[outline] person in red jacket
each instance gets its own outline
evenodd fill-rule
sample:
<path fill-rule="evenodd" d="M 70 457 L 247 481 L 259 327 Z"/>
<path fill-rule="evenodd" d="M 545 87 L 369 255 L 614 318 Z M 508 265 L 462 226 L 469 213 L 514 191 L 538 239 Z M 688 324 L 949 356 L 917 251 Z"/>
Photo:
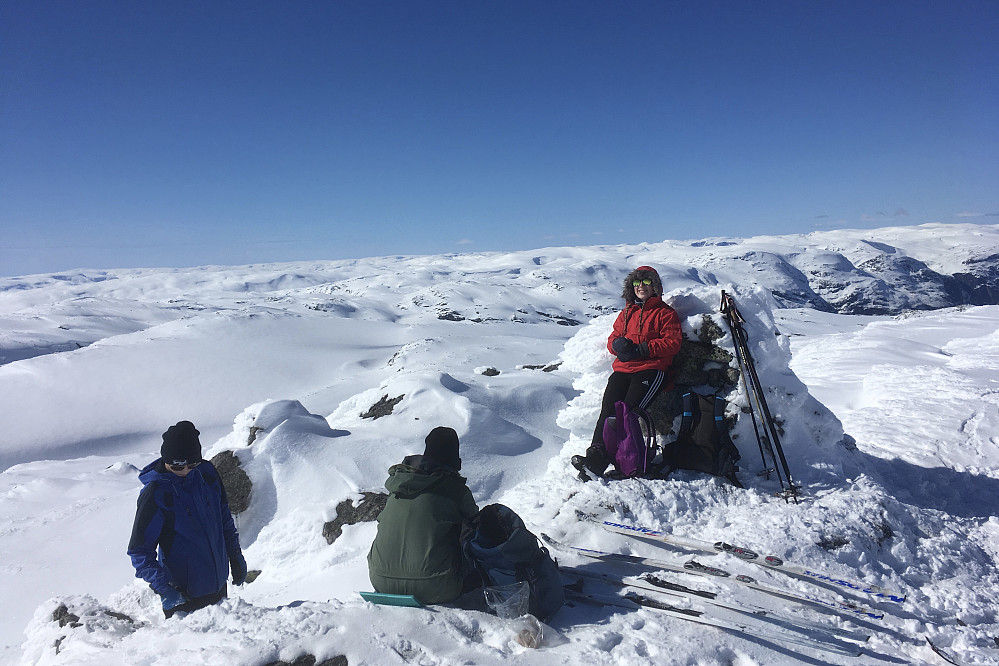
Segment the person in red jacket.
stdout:
<path fill-rule="evenodd" d="M 601 410 L 590 445 L 583 456 L 574 456 L 572 462 L 582 473 L 583 467 L 600 477 L 611 463 L 603 443 L 603 428 L 606 418 L 614 414 L 616 402 L 623 401 L 630 407 L 646 408 L 661 391 L 672 388 L 669 372 L 673 359 L 679 351 L 682 338 L 680 321 L 676 311 L 662 300 L 662 282 L 656 270 L 648 266 L 640 266 L 625 277 L 623 295 L 625 307 L 617 317 L 607 343 L 608 351 L 616 357 L 613 363 L 613 372 L 608 380 L 603 396 Z"/>

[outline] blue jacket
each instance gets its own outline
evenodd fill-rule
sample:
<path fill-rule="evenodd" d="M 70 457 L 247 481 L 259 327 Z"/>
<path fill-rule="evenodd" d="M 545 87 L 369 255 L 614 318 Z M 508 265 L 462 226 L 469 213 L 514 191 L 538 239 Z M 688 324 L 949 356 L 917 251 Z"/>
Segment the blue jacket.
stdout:
<path fill-rule="evenodd" d="M 138 475 L 144 486 L 139 495 L 135 520 L 127 551 L 138 576 L 146 581 L 160 595 L 170 586 L 178 588 L 190 599 L 216 593 L 225 586 L 229 573 L 229 558 L 240 552 L 239 539 L 228 504 L 226 493 L 215 468 L 210 462 L 204 461 L 184 477 L 173 474 L 158 459 L 145 467 Z"/>

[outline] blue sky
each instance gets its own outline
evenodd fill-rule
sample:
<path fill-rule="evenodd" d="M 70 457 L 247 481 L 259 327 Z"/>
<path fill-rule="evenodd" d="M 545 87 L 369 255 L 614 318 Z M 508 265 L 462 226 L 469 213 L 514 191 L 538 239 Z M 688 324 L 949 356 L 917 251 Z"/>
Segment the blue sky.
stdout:
<path fill-rule="evenodd" d="M 197 1 L 4 0 L 0 13 L 0 275 L 96 268 L 228 264 L 639 242 L 727 235 L 803 233 L 819 229 L 964 221 L 999 224 L 999 2 L 954 0 L 658 2 L 521 1 Z"/>

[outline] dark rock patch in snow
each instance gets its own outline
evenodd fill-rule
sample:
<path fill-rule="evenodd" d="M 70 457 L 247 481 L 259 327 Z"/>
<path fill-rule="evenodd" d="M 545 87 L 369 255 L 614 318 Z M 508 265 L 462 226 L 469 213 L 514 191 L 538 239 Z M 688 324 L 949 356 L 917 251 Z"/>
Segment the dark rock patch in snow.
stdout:
<path fill-rule="evenodd" d="M 218 472 L 229 501 L 229 507 L 233 514 L 239 514 L 246 510 L 249 506 L 252 483 L 249 477 L 242 468 L 239 460 L 233 451 L 226 450 L 216 455 L 210 461 Z"/>
<path fill-rule="evenodd" d="M 79 621 L 80 619 L 78 615 L 72 613 L 65 604 L 60 604 L 55 610 L 52 615 L 52 620 L 57 623 L 61 628 L 68 625 L 71 627 L 77 627 L 82 626 Z"/>
<path fill-rule="evenodd" d="M 318 663 L 316 656 L 309 654 L 305 654 L 289 662 L 278 660 L 267 664 L 264 666 L 348 666 L 348 662 L 346 657 L 342 655 L 338 655 Z"/>
<path fill-rule="evenodd" d="M 385 507 L 388 495 L 384 493 L 364 492 L 361 500 L 356 507 L 351 499 L 346 499 L 340 502 L 336 508 L 337 515 L 335 519 L 324 524 L 323 535 L 330 545 L 342 534 L 342 526 L 374 521 Z"/>
<path fill-rule="evenodd" d="M 378 402 L 371 406 L 368 410 L 361 414 L 361 418 L 366 418 L 377 419 L 392 414 L 395 405 L 399 403 L 404 398 L 404 394 L 390 399 L 386 393 Z"/>

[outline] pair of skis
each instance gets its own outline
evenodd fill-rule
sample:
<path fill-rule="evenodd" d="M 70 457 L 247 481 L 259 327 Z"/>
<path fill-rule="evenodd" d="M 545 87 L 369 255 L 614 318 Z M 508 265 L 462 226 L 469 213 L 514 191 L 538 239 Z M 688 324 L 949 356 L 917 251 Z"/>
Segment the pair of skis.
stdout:
<path fill-rule="evenodd" d="M 762 583 L 751 577 L 742 575 L 734 576 L 723 570 L 691 561 L 682 566 L 648 557 L 619 554 L 567 545 L 557 541 L 543 533 L 541 537 L 544 542 L 557 550 L 611 563 L 623 563 L 647 566 L 670 572 L 713 578 L 723 578 L 728 582 L 776 597 L 829 612 L 833 612 L 849 617 L 857 617 L 865 619 L 882 619 L 884 614 L 865 606 L 851 602 L 827 599 L 787 588 L 779 588 Z"/>
<path fill-rule="evenodd" d="M 794 484 L 783 450 L 778 432 L 766 400 L 765 394 L 748 347 L 748 334 L 743 326 L 746 321 L 739 311 L 731 295 L 722 289 L 720 309 L 731 332 L 740 372 L 750 405 L 750 412 L 754 429 L 764 466 L 764 474 L 769 478 L 770 472 L 775 472 L 782 489 L 782 494 L 786 500 L 792 497 L 797 504 L 797 493 L 800 487 Z M 772 465 L 767 462 L 768 454 Z"/>
<path fill-rule="evenodd" d="M 623 597 L 606 598 L 577 591 L 570 585 L 566 590 L 566 600 L 591 604 L 602 607 L 615 606 L 631 610 L 645 608 L 686 621 L 740 633 L 756 640 L 762 640 L 778 645 L 800 647 L 823 652 L 830 652 L 847 656 L 857 656 L 862 652 L 858 646 L 840 641 L 833 637 L 822 633 L 810 635 L 790 633 L 783 634 L 769 631 L 756 623 L 743 622 L 712 616 L 702 611 L 675 606 L 641 594 L 630 592 Z"/>
<path fill-rule="evenodd" d="M 791 618 L 762 607 L 730 600 L 720 599 L 718 593 L 712 591 L 693 588 L 649 574 L 637 578 L 620 576 L 604 573 L 598 573 L 561 567 L 560 569 L 565 575 L 577 577 L 581 582 L 587 579 L 634 591 L 649 592 L 685 600 L 694 603 L 735 612 L 750 617 L 803 630 L 824 632 L 854 641 L 865 642 L 870 638 L 869 634 L 859 631 L 841 628 L 800 618 Z"/>
<path fill-rule="evenodd" d="M 776 556 L 762 556 L 751 549 L 732 545 L 723 541 L 714 542 L 685 537 L 681 537 L 645 527 L 630 525 L 609 521 L 603 521 L 602 526 L 608 531 L 653 542 L 657 545 L 664 544 L 682 550 L 710 553 L 728 553 L 742 560 L 812 582 L 817 582 L 841 588 L 855 594 L 865 595 L 872 600 L 902 604 L 905 600 L 905 595 L 894 592 L 880 586 L 866 584 L 843 577 L 828 575 L 810 568 L 786 561 Z"/>
<path fill-rule="evenodd" d="M 638 579 L 586 572 L 562 567 L 563 574 L 578 579 L 565 587 L 566 599 L 601 606 L 617 606 L 630 609 L 646 608 L 686 621 L 741 633 L 757 640 L 762 640 L 779 645 L 800 647 L 849 656 L 857 656 L 862 653 L 859 645 L 845 641 L 866 642 L 870 636 L 861 632 L 824 625 L 799 618 L 789 618 L 759 607 L 718 600 L 715 592 L 694 589 L 652 576 Z M 619 556 L 562 544 L 543 534 L 542 539 L 553 548 L 605 561 L 619 561 L 630 556 Z M 586 593 L 582 589 L 586 579 L 628 589 L 624 597 L 616 596 L 608 598 Z M 743 620 L 733 619 L 690 607 L 694 604 L 731 611 L 744 616 Z M 655 595 L 677 598 L 679 605 L 648 595 L 649 591 Z M 790 630 L 786 632 L 774 631 L 773 626 Z"/>

